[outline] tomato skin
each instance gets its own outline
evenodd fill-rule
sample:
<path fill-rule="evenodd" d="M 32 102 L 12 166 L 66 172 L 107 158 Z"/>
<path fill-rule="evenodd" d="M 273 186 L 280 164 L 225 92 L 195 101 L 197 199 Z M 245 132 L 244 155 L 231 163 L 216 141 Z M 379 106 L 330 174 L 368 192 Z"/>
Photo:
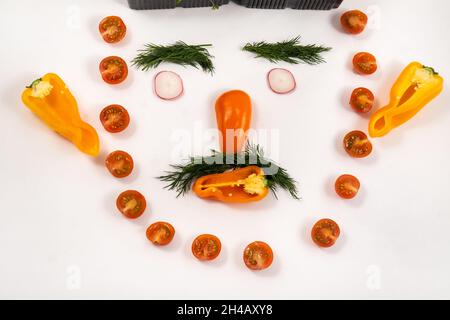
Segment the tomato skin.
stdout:
<path fill-rule="evenodd" d="M 266 269 L 270 267 L 273 261 L 273 252 L 271 248 L 267 243 L 260 241 L 256 241 L 249 244 L 245 249 L 243 255 L 243 259 L 246 266 L 251 270 L 262 270 Z"/>
<path fill-rule="evenodd" d="M 221 249 L 221 242 L 216 236 L 208 234 L 204 234 L 199 236 L 193 241 L 192 246 L 192 252 L 194 256 L 198 259 L 202 261 L 207 261 L 212 260 L 218 257 L 220 253 Z"/>
<path fill-rule="evenodd" d="M 144 212 L 147 206 L 145 198 L 142 194 L 135 190 L 128 190 L 121 193 L 118 197 L 116 201 L 116 205 L 119 211 L 126 217 L 130 219 L 136 219 L 140 217 Z"/>
<path fill-rule="evenodd" d="M 360 182 L 355 176 L 347 174 L 344 174 L 337 178 L 337 179 L 335 183 L 335 190 L 338 195 L 342 198 L 345 199 L 350 199 L 354 198 L 357 194 L 360 188 Z"/>
<path fill-rule="evenodd" d="M 343 28 L 347 33 L 354 34 L 359 34 L 364 31 L 368 21 L 368 18 L 366 14 L 358 10 L 353 10 L 345 12 L 342 16 L 341 15 L 340 21 Z"/>
<path fill-rule="evenodd" d="M 121 58 L 117 56 L 110 56 L 105 58 L 100 62 L 99 67 L 100 72 L 103 80 L 107 83 L 113 85 L 122 83 L 126 79 L 128 75 L 128 67 L 125 61 Z"/>
<path fill-rule="evenodd" d="M 165 222 L 156 222 L 151 225 L 147 228 L 146 235 L 147 239 L 155 245 L 159 246 L 163 246 L 169 244 L 173 239 L 175 234 L 175 230 L 173 226 L 169 223 Z"/>
<path fill-rule="evenodd" d="M 370 112 L 373 107 L 374 102 L 375 98 L 372 92 L 368 89 L 363 87 L 359 87 L 359 88 L 354 89 L 351 95 L 350 101 L 349 103 L 353 110 L 358 113 L 366 113 Z"/>
<path fill-rule="evenodd" d="M 336 242 L 340 235 L 340 229 L 337 223 L 330 219 L 322 219 L 317 222 L 313 227 L 311 232 L 311 236 L 314 243 L 320 247 L 324 248 L 328 248 L 333 246 Z"/>
<path fill-rule="evenodd" d="M 372 143 L 368 139 L 367 135 L 361 131 L 356 130 L 347 134 L 344 138 L 343 143 L 345 151 L 352 157 L 357 158 L 364 158 L 370 155 L 372 151 Z"/>
<path fill-rule="evenodd" d="M 127 111 L 124 107 L 120 105 L 114 104 L 115 105 L 110 105 L 106 107 L 101 111 L 100 116 L 100 120 L 103 126 L 108 132 L 112 133 L 116 133 L 121 132 L 127 128 L 130 122 L 130 117 Z"/>
<path fill-rule="evenodd" d="M 377 64 L 375 56 L 367 52 L 358 52 L 353 58 L 353 64 L 355 72 L 356 72 L 363 75 L 368 75 L 372 74 L 376 72 L 378 67 Z"/>
<path fill-rule="evenodd" d="M 112 175 L 117 178 L 124 178 L 128 176 L 132 173 L 134 166 L 134 162 L 132 156 L 127 153 L 121 150 L 117 150 L 109 154 L 105 161 L 105 165 Z"/>
<path fill-rule="evenodd" d="M 104 41 L 108 43 L 116 43 L 121 41 L 125 37 L 127 29 L 125 24 L 121 18 L 117 16 L 106 16 L 99 24 L 99 31 Z"/>

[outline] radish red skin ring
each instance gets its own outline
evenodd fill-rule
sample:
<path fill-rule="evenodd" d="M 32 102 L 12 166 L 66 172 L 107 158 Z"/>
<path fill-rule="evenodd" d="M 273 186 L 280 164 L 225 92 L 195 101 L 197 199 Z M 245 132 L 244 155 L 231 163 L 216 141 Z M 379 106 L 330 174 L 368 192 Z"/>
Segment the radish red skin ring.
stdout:
<path fill-rule="evenodd" d="M 171 71 L 159 71 L 155 76 L 153 80 L 154 94 L 159 98 L 163 100 L 170 101 L 176 100 L 177 99 L 184 94 L 184 87 L 182 78 L 176 73 Z M 178 79 L 180 88 L 177 90 L 176 94 L 173 94 L 169 97 L 165 95 L 160 92 L 158 92 L 158 84 L 157 82 L 159 77 L 165 74 L 169 74 L 175 78 Z"/>
<path fill-rule="evenodd" d="M 293 75 L 289 70 L 281 68 L 274 68 L 269 71 L 267 75 L 267 80 L 269 88 L 275 93 L 278 94 L 286 94 L 290 93 L 296 89 L 296 81 Z M 289 86 L 286 87 L 289 89 L 283 90 L 277 90 L 275 87 L 277 86 L 271 80 L 271 76 L 273 73 L 278 71 L 281 71 L 285 73 L 285 76 L 289 77 L 289 79 L 291 82 Z"/>

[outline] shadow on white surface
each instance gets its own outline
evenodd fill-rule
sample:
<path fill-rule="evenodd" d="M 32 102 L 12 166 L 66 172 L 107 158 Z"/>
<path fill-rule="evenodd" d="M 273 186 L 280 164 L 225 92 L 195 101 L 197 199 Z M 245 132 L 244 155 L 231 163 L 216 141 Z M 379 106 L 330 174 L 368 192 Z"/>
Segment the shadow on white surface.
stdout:
<path fill-rule="evenodd" d="M 226 92 L 232 90 L 236 90 L 230 88 L 224 87 L 224 89 L 222 90 L 218 90 L 214 91 L 209 94 L 208 105 L 209 106 L 205 119 L 208 119 L 207 126 L 209 128 L 215 128 L 216 126 L 216 120 L 215 103 L 219 96 Z M 216 147 L 219 148 L 219 146 Z M 253 118 L 252 121 L 253 123 Z"/>
<path fill-rule="evenodd" d="M 349 104 L 350 99 L 352 91 L 356 88 L 361 86 L 355 84 L 355 86 L 353 87 L 347 86 L 341 90 L 340 101 L 340 108 L 346 112 L 352 113 L 356 113 L 356 112 L 352 110 L 351 106 Z"/>
<path fill-rule="evenodd" d="M 129 8 L 127 0 L 112 0 L 115 2 L 119 4 L 125 6 L 123 7 Z"/>
<path fill-rule="evenodd" d="M 257 215 L 260 211 L 264 212 L 268 210 L 273 210 L 276 206 L 277 200 L 271 192 L 262 200 L 255 202 L 245 203 L 241 205 L 237 206 L 236 204 L 230 203 L 226 203 L 218 202 L 218 205 L 229 207 L 230 211 L 235 213 L 238 215 L 243 212 Z M 285 192 L 283 191 L 278 189 L 278 192 Z M 212 199 L 208 201 L 213 201 Z"/>
<path fill-rule="evenodd" d="M 1 93 L 2 101 L 3 103 L 11 108 L 19 108 L 25 110 L 27 109 L 22 102 L 21 97 L 23 90 L 25 90 L 26 86 L 30 85 L 32 81 L 43 75 L 37 74 L 26 73 L 19 75 L 16 80 L 12 79 L 8 79 L 8 81 L 4 83 L 7 84 L 4 89 Z"/>
<path fill-rule="evenodd" d="M 341 9 L 337 11 L 336 11 L 331 14 L 329 19 L 330 23 L 334 29 L 343 35 L 347 35 L 350 36 L 352 35 L 348 35 L 343 29 L 340 22 L 340 19 L 341 15 L 347 10 Z"/>
<path fill-rule="evenodd" d="M 104 199 L 103 201 L 105 209 L 108 214 L 108 215 L 113 217 L 117 220 L 121 220 L 125 219 L 119 211 L 116 206 L 116 200 L 119 195 L 122 191 L 117 190 L 119 191 L 115 192 L 111 192 L 105 193 Z"/>
<path fill-rule="evenodd" d="M 335 198 L 338 196 L 335 191 L 335 182 L 339 174 L 335 174 L 331 175 L 331 173 L 324 182 L 323 187 L 324 185 L 324 190 L 327 197 L 331 198 Z"/>

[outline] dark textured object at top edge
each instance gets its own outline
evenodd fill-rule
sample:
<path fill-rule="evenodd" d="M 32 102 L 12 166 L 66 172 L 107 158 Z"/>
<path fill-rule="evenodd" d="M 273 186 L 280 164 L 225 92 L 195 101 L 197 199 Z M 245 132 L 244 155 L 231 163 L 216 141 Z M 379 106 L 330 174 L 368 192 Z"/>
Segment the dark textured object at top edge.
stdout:
<path fill-rule="evenodd" d="M 300 10 L 331 10 L 339 7 L 344 0 L 232 0 L 237 3 L 248 8 L 269 9 L 281 9 L 290 8 Z M 228 4 L 230 0 L 182 0 L 178 4 L 176 0 L 128 0 L 130 8 L 138 10 L 170 9 L 178 7 L 188 8 L 205 7 L 210 7 L 214 4 L 220 6 Z"/>
<path fill-rule="evenodd" d="M 144 10 L 167 9 L 172 9 L 178 7 L 188 8 L 205 7 L 212 7 L 214 3 L 215 5 L 220 6 L 226 4 L 228 4 L 230 0 L 182 0 L 177 3 L 177 0 L 128 0 L 128 5 L 129 3 L 130 8 L 137 10 Z"/>
<path fill-rule="evenodd" d="M 298 10 L 329 10 L 334 9 L 339 7 L 344 0 L 235 0 L 235 2 L 247 7 L 248 8 L 271 9 L 281 9 L 290 8 Z"/>

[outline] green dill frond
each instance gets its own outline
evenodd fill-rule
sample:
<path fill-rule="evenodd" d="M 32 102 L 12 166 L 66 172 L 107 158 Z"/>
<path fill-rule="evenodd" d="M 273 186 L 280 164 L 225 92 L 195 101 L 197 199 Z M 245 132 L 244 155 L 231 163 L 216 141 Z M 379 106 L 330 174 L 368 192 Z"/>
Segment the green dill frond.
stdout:
<path fill-rule="evenodd" d="M 273 63 L 276 63 L 282 61 L 293 64 L 297 64 L 301 62 L 312 65 L 319 64 L 325 62 L 324 58 L 320 54 L 330 51 L 331 47 L 326 47 L 319 45 L 301 45 L 299 36 L 292 39 L 274 43 L 269 43 L 264 41 L 251 43 L 248 43 L 241 49 L 255 54 L 257 58 L 263 58 L 268 60 Z"/>
<path fill-rule="evenodd" d="M 166 62 L 187 66 L 191 66 L 213 74 L 214 70 L 214 66 L 211 60 L 213 57 L 209 52 L 207 48 L 212 46 L 211 44 L 195 45 L 188 45 L 182 41 L 178 41 L 171 45 L 158 45 L 152 43 L 145 45 L 145 49 L 140 50 L 137 56 L 132 61 L 132 65 L 144 71 L 158 67 L 161 63 Z"/>
<path fill-rule="evenodd" d="M 177 197 L 184 195 L 191 189 L 193 183 L 199 178 L 206 175 L 215 174 L 248 166 L 253 165 L 260 167 L 264 170 L 267 181 L 267 185 L 276 197 L 279 188 L 287 191 L 295 199 L 300 199 L 298 194 L 297 183 L 287 172 L 287 170 L 277 165 L 271 160 L 264 157 L 263 149 L 258 145 L 254 145 L 249 143 L 244 151 L 237 154 L 226 154 L 213 150 L 211 156 L 205 157 L 191 157 L 186 163 L 178 165 L 171 165 L 172 170 L 167 172 L 163 175 L 156 178 L 168 184 L 164 187 L 169 190 L 173 190 L 177 192 Z"/>

